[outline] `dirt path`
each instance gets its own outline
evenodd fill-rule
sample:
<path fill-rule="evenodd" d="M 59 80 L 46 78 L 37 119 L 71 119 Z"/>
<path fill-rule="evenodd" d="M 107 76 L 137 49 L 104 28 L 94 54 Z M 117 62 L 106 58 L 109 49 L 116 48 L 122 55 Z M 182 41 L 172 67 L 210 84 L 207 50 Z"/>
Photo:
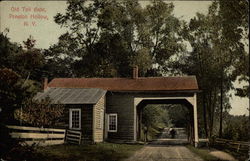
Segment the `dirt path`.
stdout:
<path fill-rule="evenodd" d="M 136 152 L 135 153 L 135 154 L 126 160 L 124 161 L 203 161 L 200 157 L 193 153 L 188 149 L 183 145 L 188 143 L 187 139 L 183 138 L 187 138 L 180 128 L 177 132 L 178 135 L 174 139 L 170 139 L 170 137 L 168 134 L 168 129 L 165 129 L 162 134 L 160 138 L 146 146 L 140 150 Z"/>
<path fill-rule="evenodd" d="M 184 146 L 178 145 L 171 146 L 161 145 L 148 145 L 143 148 L 135 153 L 132 157 L 129 158 L 125 161 L 203 161 L 202 159 L 190 151 Z"/>

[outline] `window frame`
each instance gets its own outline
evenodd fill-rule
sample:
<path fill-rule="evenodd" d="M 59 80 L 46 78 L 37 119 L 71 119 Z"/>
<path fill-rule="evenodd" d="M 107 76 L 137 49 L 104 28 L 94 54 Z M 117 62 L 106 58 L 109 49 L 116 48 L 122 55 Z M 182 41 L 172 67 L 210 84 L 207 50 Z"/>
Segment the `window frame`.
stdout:
<path fill-rule="evenodd" d="M 81 128 L 81 109 L 79 108 L 70 108 L 69 111 L 69 129 L 78 130 L 82 129 Z M 74 111 L 78 111 L 79 113 L 79 128 L 73 128 L 72 125 L 72 112 Z"/>
<path fill-rule="evenodd" d="M 118 121 L 117 123 L 118 118 L 117 113 L 110 113 L 112 114 L 108 114 L 108 132 L 117 132 L 118 126 Z M 115 116 L 115 127 L 116 129 L 115 130 L 111 130 L 110 127 L 110 116 Z"/>

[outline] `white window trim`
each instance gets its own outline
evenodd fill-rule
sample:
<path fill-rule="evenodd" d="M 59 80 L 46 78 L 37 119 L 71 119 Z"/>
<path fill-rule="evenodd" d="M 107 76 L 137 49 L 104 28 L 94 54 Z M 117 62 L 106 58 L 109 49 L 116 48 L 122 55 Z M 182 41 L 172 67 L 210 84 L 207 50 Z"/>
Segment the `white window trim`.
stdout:
<path fill-rule="evenodd" d="M 117 113 L 111 113 L 113 114 L 108 114 L 108 132 L 117 132 L 117 126 L 118 128 L 117 123 L 118 125 L 117 119 L 118 121 L 117 117 Z M 111 130 L 109 129 L 110 125 L 109 127 L 110 123 L 109 125 L 110 120 L 110 116 L 115 116 L 116 120 L 116 130 Z"/>
<path fill-rule="evenodd" d="M 69 127 L 70 129 L 79 130 L 81 129 L 81 109 L 79 108 L 70 108 L 69 111 L 70 109 L 69 114 L 69 124 L 70 126 Z M 72 111 L 79 111 L 79 128 L 72 128 Z"/>

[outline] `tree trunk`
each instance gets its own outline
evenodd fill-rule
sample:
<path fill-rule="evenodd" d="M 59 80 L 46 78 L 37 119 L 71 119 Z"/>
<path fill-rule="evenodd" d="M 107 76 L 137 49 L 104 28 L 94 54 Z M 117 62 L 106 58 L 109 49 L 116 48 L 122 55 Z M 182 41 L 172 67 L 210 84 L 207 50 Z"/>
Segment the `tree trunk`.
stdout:
<path fill-rule="evenodd" d="M 212 120 L 211 125 L 212 129 L 211 127 L 211 136 L 213 133 L 213 127 L 215 110 L 217 102 L 217 88 L 215 87 L 211 93 L 211 111 L 212 109 L 211 114 L 211 120 Z"/>
<path fill-rule="evenodd" d="M 206 139 L 208 136 L 207 122 L 207 118 L 206 115 L 207 115 L 206 112 L 205 97 L 204 93 L 202 94 L 202 98 L 203 112 L 203 116 L 204 126 Z"/>
<path fill-rule="evenodd" d="M 220 92 L 220 119 L 219 134 L 219 138 L 222 138 L 222 128 L 223 114 L 223 68 L 221 71 L 221 77 Z"/>

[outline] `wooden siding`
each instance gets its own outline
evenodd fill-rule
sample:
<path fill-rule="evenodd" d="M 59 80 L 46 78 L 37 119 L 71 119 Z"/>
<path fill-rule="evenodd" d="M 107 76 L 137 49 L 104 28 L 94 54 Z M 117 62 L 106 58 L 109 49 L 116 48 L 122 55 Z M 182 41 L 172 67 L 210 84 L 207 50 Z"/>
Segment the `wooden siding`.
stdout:
<path fill-rule="evenodd" d="M 134 140 L 134 100 L 133 95 L 129 94 L 117 93 L 113 93 L 109 92 L 111 93 L 107 93 L 106 98 L 107 98 L 106 109 L 106 113 L 108 114 L 113 113 L 117 113 L 118 122 L 117 131 L 118 132 L 108 132 L 108 139 L 111 140 L 115 139 L 116 140 L 126 140 L 130 141 Z"/>
<path fill-rule="evenodd" d="M 103 96 L 94 107 L 93 118 L 94 118 L 93 123 L 94 128 L 93 129 L 93 138 L 94 142 L 103 142 L 104 134 L 104 120 L 105 104 L 105 96 Z"/>
<path fill-rule="evenodd" d="M 83 105 L 82 112 L 82 135 L 83 139 L 82 141 L 83 145 L 85 143 L 93 142 L 93 105 Z"/>
<path fill-rule="evenodd" d="M 134 114 L 138 112 L 136 108 L 134 107 L 136 102 L 135 98 L 140 98 L 140 97 L 144 98 L 171 97 L 189 97 L 195 95 L 192 93 L 160 93 L 162 92 L 156 93 L 143 93 L 123 92 L 108 92 L 106 95 L 106 102 L 107 100 L 106 107 L 106 113 L 108 114 L 113 113 L 117 113 L 118 121 L 117 132 L 107 132 L 108 134 L 107 139 L 112 141 L 113 140 L 131 141 L 135 141 L 138 136 L 134 133 L 138 132 L 138 128 L 137 118 Z"/>
<path fill-rule="evenodd" d="M 86 105 L 80 104 L 82 105 L 66 105 L 64 112 L 64 115 L 57 124 L 56 128 L 57 127 L 63 128 L 68 129 L 69 129 L 69 109 L 72 108 L 80 108 L 81 110 L 81 129 L 75 131 L 81 131 L 82 133 L 82 141 L 81 141 L 84 145 L 84 143 L 88 143 L 93 142 L 93 129 L 92 131 L 93 123 L 93 105 Z"/>

